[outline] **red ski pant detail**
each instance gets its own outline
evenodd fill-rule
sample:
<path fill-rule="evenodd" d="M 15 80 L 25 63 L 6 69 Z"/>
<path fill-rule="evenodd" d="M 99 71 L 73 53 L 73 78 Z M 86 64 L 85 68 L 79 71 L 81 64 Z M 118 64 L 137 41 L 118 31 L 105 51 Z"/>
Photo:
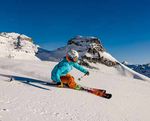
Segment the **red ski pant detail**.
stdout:
<path fill-rule="evenodd" d="M 64 76 L 61 76 L 60 78 L 62 83 L 65 84 L 66 84 L 71 88 L 75 89 L 77 86 L 76 82 L 74 81 L 74 77 L 69 74 L 68 74 Z"/>

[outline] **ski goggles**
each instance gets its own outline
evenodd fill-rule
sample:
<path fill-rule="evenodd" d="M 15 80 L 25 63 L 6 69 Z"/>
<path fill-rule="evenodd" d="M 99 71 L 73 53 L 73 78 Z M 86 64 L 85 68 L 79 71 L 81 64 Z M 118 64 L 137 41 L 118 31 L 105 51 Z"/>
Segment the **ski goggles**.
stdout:
<path fill-rule="evenodd" d="M 73 62 L 77 62 L 78 61 L 78 57 L 74 57 L 73 60 Z"/>
<path fill-rule="evenodd" d="M 72 58 L 67 55 L 66 57 L 71 61 L 73 62 L 77 62 L 78 61 L 78 57 L 76 57 Z"/>

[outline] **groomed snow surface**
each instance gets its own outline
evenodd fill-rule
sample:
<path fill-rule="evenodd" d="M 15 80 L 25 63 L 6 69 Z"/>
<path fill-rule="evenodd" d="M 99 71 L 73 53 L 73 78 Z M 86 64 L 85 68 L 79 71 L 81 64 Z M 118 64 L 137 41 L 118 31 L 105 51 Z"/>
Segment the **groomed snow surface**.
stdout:
<path fill-rule="evenodd" d="M 84 78 L 80 81 L 77 79 L 84 74 L 74 69 L 71 73 L 75 78 L 77 83 L 86 86 L 100 88 L 105 89 L 113 95 L 113 96 L 110 100 L 99 97 L 88 93 L 65 88 L 58 88 L 44 85 L 40 84 L 38 80 L 42 81 L 46 81 L 50 82 L 50 74 L 52 69 L 56 63 L 54 62 L 26 61 L 6 59 L 0 59 L 0 121 L 150 121 L 150 115 L 149 117 L 150 107 L 150 85 L 149 80 L 145 81 L 138 79 L 134 79 L 133 73 L 129 74 L 130 70 L 128 70 L 128 75 L 123 72 L 127 69 L 123 66 L 120 68 L 108 67 L 104 65 L 98 64 L 100 70 L 90 70 L 90 76 Z M 10 76 L 11 75 L 14 77 L 14 81 L 9 82 Z M 31 81 L 29 84 L 24 81 Z"/>

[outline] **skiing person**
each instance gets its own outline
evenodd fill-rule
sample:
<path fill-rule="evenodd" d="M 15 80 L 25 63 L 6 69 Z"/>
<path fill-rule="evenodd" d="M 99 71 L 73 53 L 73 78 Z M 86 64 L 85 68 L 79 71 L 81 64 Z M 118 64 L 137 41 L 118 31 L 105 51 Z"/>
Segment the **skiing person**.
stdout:
<path fill-rule="evenodd" d="M 66 85 L 70 88 L 78 90 L 82 89 L 81 88 L 81 86 L 76 83 L 73 76 L 68 73 L 72 70 L 73 66 L 74 67 L 85 74 L 85 75 L 89 75 L 89 71 L 80 65 L 79 66 L 78 61 L 79 56 L 78 52 L 75 50 L 72 49 L 68 51 L 66 55 L 63 59 L 63 60 L 58 63 L 54 68 L 51 73 L 51 78 L 53 81 L 54 82 L 59 86 L 57 87 L 64 87 L 62 86 Z"/>

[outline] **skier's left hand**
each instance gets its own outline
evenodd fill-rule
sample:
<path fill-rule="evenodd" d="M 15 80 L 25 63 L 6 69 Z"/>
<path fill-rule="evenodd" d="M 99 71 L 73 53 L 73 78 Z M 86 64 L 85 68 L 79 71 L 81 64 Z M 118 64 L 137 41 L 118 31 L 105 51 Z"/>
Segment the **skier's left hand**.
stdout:
<path fill-rule="evenodd" d="M 88 70 L 87 73 L 84 75 L 90 76 L 88 75 L 90 74 Z"/>

